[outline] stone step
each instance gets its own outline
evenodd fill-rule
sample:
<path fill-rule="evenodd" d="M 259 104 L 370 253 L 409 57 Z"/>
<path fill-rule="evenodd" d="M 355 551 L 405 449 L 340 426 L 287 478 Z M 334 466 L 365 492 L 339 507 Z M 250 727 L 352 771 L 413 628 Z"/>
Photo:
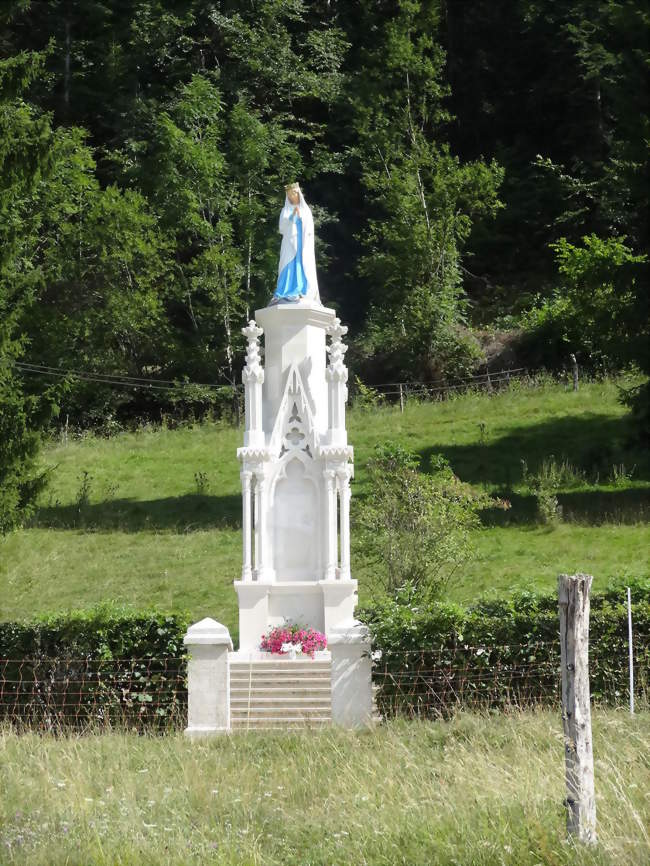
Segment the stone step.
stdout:
<path fill-rule="evenodd" d="M 262 664 L 230 664 L 231 673 L 240 675 L 276 673 L 286 675 L 300 675 L 331 674 L 331 664 L 327 663 L 323 664 L 317 663 L 306 665 L 299 663 L 289 663 L 286 665 L 280 665 L 268 663 Z"/>
<path fill-rule="evenodd" d="M 276 658 L 262 661 L 232 662 L 230 668 L 231 706 L 231 723 L 233 730 L 262 729 L 284 729 L 318 727 L 331 724 L 331 661 L 280 660 Z"/>
<path fill-rule="evenodd" d="M 234 677 L 230 676 L 230 687 L 245 688 L 251 687 L 260 688 L 275 688 L 275 687 L 288 689 L 293 688 L 329 687 L 331 681 L 331 677 L 271 677 L 267 676 L 247 677 Z"/>
<path fill-rule="evenodd" d="M 231 701 L 231 713 L 240 712 L 250 713 L 254 710 L 264 711 L 267 709 L 283 711 L 288 708 L 309 712 L 313 710 L 331 710 L 331 701 L 327 699 L 316 701 L 313 699 L 302 699 L 293 697 L 285 700 L 277 699 L 269 699 L 253 701 L 249 702 L 244 699 L 237 701 Z"/>
<path fill-rule="evenodd" d="M 231 698 L 235 698 L 240 699 L 245 697 L 258 698 L 267 698 L 290 696 L 313 697 L 318 699 L 323 698 L 331 699 L 331 689 L 329 685 L 321 687 L 314 686 L 302 688 L 296 687 L 258 687 L 254 686 L 249 689 L 249 687 L 231 686 Z"/>
<path fill-rule="evenodd" d="M 323 715 L 319 717 L 304 718 L 300 716 L 275 718 L 261 717 L 253 717 L 231 720 L 231 726 L 233 730 L 261 729 L 270 729 L 315 728 L 330 725 L 332 721 L 331 716 L 327 715 Z"/>
<path fill-rule="evenodd" d="M 276 695 L 273 697 L 253 697 L 249 698 L 246 694 L 239 697 L 231 695 L 230 702 L 230 706 L 232 710 L 250 707 L 286 707 L 290 706 L 303 707 L 332 707 L 332 699 L 328 694 L 321 697 L 316 697 L 313 695 Z"/>

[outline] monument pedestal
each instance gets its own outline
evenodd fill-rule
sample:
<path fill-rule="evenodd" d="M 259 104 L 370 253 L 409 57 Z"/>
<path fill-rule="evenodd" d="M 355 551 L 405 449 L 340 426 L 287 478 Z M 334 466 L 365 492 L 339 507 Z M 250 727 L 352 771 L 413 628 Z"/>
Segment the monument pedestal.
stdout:
<path fill-rule="evenodd" d="M 368 723 L 373 713 L 368 630 L 354 619 L 358 584 L 350 575 L 350 481 L 353 475 L 353 449 L 348 445 L 345 418 L 348 373 L 343 359 L 347 348 L 341 340 L 347 332 L 332 310 L 305 300 L 292 304 L 280 304 L 259 310 L 243 332 L 249 342 L 242 377 L 245 388 L 245 444 L 236 452 L 241 465 L 243 552 L 241 579 L 234 582 L 239 604 L 239 651 L 229 655 L 237 693 L 237 728 L 247 723 L 241 702 L 250 709 L 258 699 L 257 716 L 247 718 L 259 727 L 265 720 L 263 699 L 258 695 L 268 687 L 273 691 L 289 677 L 299 691 L 301 676 L 327 682 L 333 722 L 348 726 Z M 323 631 L 328 641 L 328 658 L 302 659 L 287 668 L 286 657 L 259 652 L 261 639 L 270 629 L 290 622 Z M 329 720 L 322 703 L 304 711 L 305 719 Z M 265 334 L 265 360 L 263 366 L 258 339 Z M 284 719 L 296 722 L 295 712 Z M 242 697 L 248 681 L 248 700 Z M 296 691 L 287 689 L 287 701 Z"/>
<path fill-rule="evenodd" d="M 347 349 L 342 340 L 347 332 L 333 311 L 316 303 L 301 301 L 294 304 L 279 304 L 259 310 L 244 332 L 248 340 L 247 362 L 244 371 L 246 418 L 243 448 L 238 449 L 242 479 L 244 540 L 242 578 L 234 584 L 239 599 L 240 657 L 256 655 L 262 636 L 271 628 L 291 621 L 325 633 L 332 653 L 332 719 L 342 724 L 360 724 L 370 719 L 372 701 L 368 631 L 353 619 L 358 587 L 350 572 L 350 481 L 353 475 L 353 449 L 348 445 L 345 418 L 348 373 L 343 359 Z M 265 341 L 263 369 L 258 342 L 263 332 Z"/>

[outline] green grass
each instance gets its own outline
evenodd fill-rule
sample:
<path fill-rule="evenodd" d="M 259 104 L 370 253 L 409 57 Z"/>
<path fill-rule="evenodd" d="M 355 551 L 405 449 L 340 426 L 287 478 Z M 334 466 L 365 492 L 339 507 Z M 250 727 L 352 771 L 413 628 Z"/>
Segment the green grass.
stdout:
<path fill-rule="evenodd" d="M 349 412 L 349 438 L 355 449 L 354 497 L 366 495 L 364 466 L 375 444 L 393 438 L 421 453 L 425 468 L 432 453 L 444 452 L 461 479 L 510 499 L 512 509 L 485 513 L 485 526 L 474 534 L 478 558 L 455 577 L 448 591 L 451 598 L 468 601 L 480 594 L 525 588 L 552 589 L 559 572 L 580 570 L 594 573 L 596 589 L 614 579 L 649 576 L 650 474 L 647 455 L 628 447 L 629 422 L 614 382 L 585 384 L 577 394 L 551 383 L 532 388 L 514 384 L 510 391 L 493 395 L 467 395 L 441 403 L 408 403 L 402 415 L 397 408 Z M 0 540 L 0 617 L 24 617 L 112 600 L 139 606 L 152 604 L 188 611 L 193 617 L 214 616 L 236 633 L 236 597 L 231 585 L 240 568 L 240 497 L 236 450 L 243 432 L 224 425 L 206 424 L 178 430 L 146 429 L 103 440 L 92 436 L 48 447 L 43 460 L 56 468 L 32 526 Z M 535 500 L 522 474 L 522 459 L 534 474 L 550 455 L 569 464 L 557 496 L 567 519 L 555 527 L 539 526 L 535 518 Z M 356 560 L 354 566 L 364 600 L 363 571 Z"/>
<path fill-rule="evenodd" d="M 559 715 L 548 713 L 482 716 L 462 715 L 443 723 L 395 722 L 362 732 L 328 729 L 315 733 L 237 734 L 202 742 L 187 742 L 180 734 L 157 738 L 115 733 L 61 738 L 0 732 L 0 863 L 35 866 L 147 866 L 207 864 L 239 866 L 448 866 L 639 866 L 650 861 L 650 715 L 596 711 L 593 730 L 599 843 L 593 850 L 577 847 L 566 839 L 564 807 L 564 756 Z"/>

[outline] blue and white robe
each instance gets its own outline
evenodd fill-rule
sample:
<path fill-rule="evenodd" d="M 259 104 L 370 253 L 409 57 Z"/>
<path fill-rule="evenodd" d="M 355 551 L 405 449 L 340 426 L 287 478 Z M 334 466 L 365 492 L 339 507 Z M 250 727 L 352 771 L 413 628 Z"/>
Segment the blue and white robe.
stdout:
<path fill-rule="evenodd" d="M 314 230 L 312 213 L 300 191 L 299 216 L 293 213 L 295 206 L 290 204 L 287 197 L 279 219 L 279 230 L 282 235 L 282 241 L 278 271 L 278 279 L 274 298 L 285 300 L 298 301 L 303 298 L 320 303 L 316 272 L 314 246 Z"/>

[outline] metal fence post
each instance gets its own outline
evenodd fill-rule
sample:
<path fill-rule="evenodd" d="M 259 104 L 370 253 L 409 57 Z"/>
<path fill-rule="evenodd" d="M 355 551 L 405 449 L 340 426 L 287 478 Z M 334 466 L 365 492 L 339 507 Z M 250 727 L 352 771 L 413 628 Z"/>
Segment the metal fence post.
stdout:
<path fill-rule="evenodd" d="M 628 586 L 627 591 L 628 634 L 629 656 L 629 679 L 630 701 L 630 714 L 634 715 L 634 666 L 633 643 L 632 617 L 631 602 L 631 590 Z"/>

